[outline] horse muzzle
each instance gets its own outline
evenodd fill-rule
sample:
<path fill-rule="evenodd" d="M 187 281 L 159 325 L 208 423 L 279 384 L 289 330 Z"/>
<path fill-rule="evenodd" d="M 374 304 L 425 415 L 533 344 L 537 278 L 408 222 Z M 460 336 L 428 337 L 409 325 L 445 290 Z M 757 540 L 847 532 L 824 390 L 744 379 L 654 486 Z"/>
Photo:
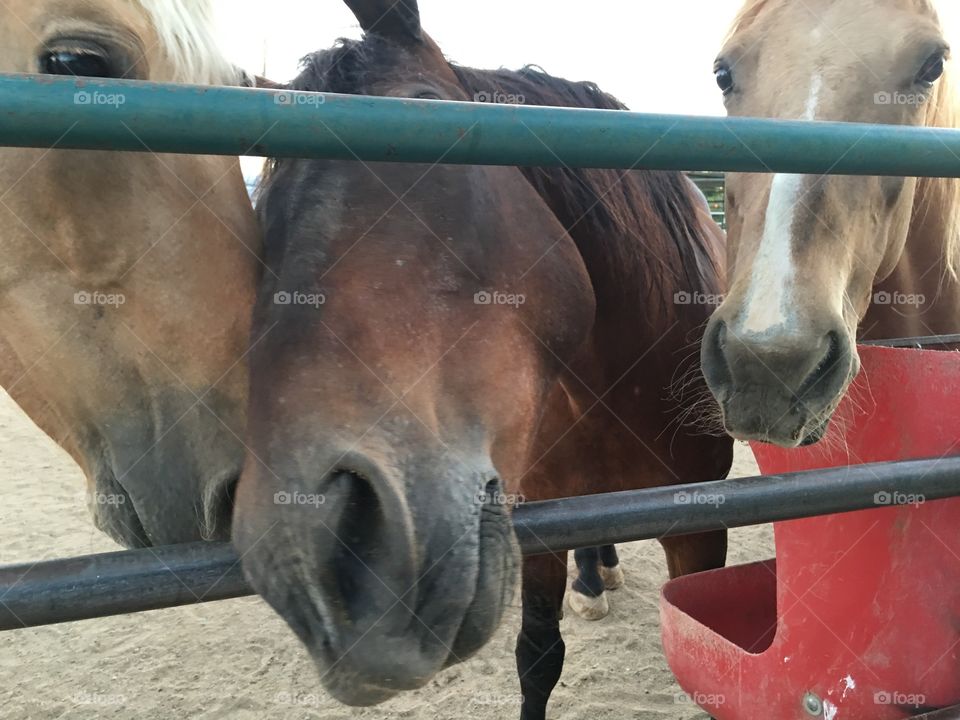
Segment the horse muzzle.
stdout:
<path fill-rule="evenodd" d="M 426 483 L 406 483 L 366 461 L 342 464 L 311 492 L 293 482 L 282 489 L 248 473 L 240 480 L 234 524 L 234 541 L 243 558 L 244 571 L 252 586 L 285 619 L 311 653 L 326 689 L 342 703 L 358 706 L 378 704 L 403 691 L 420 688 L 445 667 L 463 661 L 486 643 L 498 626 L 514 589 L 519 554 L 507 510 L 494 503 L 478 502 L 484 491 L 462 492 L 474 484 L 447 478 L 425 494 Z"/>

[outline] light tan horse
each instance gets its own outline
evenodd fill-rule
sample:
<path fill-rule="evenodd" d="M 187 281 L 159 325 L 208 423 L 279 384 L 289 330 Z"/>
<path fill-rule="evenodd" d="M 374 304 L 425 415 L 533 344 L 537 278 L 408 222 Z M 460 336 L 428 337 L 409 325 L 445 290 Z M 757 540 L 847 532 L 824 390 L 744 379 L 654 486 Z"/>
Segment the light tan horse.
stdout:
<path fill-rule="evenodd" d="M 230 491 L 241 467 L 249 320 L 259 269 L 259 235 L 236 158 L 156 156 L 145 149 L 143 154 L 0 148 L 0 369 L 0 383 L 40 427 L 69 452 L 85 472 L 95 522 L 117 540 L 131 547 L 229 535 Z M 0 4 L 0 71 L 240 85 L 241 75 L 217 53 L 209 29 L 209 3 L 198 0 L 6 0 Z"/>
<path fill-rule="evenodd" d="M 725 429 L 736 438 L 769 441 L 789 448 L 822 439 L 837 405 L 859 368 L 856 340 L 960 333 L 960 285 L 957 281 L 959 185 L 955 180 L 868 177 L 733 174 L 728 177 L 730 294 L 712 319 L 703 346 L 703 367 L 710 386 L 722 406 Z M 950 86 L 949 46 L 934 4 L 926 0 L 750 0 L 737 18 L 714 69 L 730 115 L 883 124 L 956 127 L 957 100 Z"/>

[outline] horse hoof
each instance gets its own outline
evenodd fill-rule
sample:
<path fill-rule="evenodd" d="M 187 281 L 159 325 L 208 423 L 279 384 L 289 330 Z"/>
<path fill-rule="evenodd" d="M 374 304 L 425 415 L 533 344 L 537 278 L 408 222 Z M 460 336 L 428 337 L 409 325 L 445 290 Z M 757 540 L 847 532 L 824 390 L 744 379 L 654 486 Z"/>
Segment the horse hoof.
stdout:
<path fill-rule="evenodd" d="M 613 567 L 607 567 L 601 566 L 599 569 L 600 575 L 603 581 L 606 590 L 615 590 L 621 588 L 624 584 L 624 572 L 619 564 Z"/>
<path fill-rule="evenodd" d="M 590 621 L 594 621 L 601 620 L 609 614 L 609 605 L 605 592 L 597 597 L 591 597 L 571 589 L 568 594 L 568 603 L 575 614 L 584 619 Z"/>

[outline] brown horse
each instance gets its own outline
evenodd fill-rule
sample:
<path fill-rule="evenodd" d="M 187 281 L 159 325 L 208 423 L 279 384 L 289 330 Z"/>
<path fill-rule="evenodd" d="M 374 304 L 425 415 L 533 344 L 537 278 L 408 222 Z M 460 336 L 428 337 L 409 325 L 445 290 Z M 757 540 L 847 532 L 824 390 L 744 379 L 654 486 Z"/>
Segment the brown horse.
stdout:
<path fill-rule="evenodd" d="M 701 299 L 719 294 L 722 236 L 693 185 L 680 174 L 285 160 L 275 161 L 259 201 L 268 267 L 254 316 L 254 338 L 266 334 L 251 355 L 250 454 L 237 493 L 233 536 L 252 586 L 287 620 L 309 649 L 330 692 L 347 704 L 371 704 L 424 684 L 440 670 L 469 656 L 490 638 L 512 593 L 519 561 L 508 509 L 517 502 L 718 478 L 730 469 L 732 442 L 689 430 L 669 390 L 674 377 L 697 377 L 696 349 L 710 309 Z M 587 107 L 623 107 L 592 85 L 564 81 L 534 70 L 486 72 L 451 66 L 422 28 L 414 0 L 347 0 L 366 33 L 364 38 L 309 57 L 293 89 L 447 100 L 508 96 L 530 103 Z M 517 647 L 525 719 L 542 718 L 565 657 L 559 625 L 567 575 L 567 553 L 547 553 L 523 560 L 523 622 Z M 723 565 L 727 536 L 722 533 L 663 540 L 671 576 Z"/>
<path fill-rule="evenodd" d="M 726 430 L 736 438 L 762 440 L 788 447 L 816 442 L 824 436 L 833 413 L 859 368 L 856 340 L 960 333 L 960 284 L 957 274 L 960 245 L 960 181 L 949 179 L 733 174 L 728 177 L 730 290 L 707 330 L 702 362 L 708 383 L 722 406 Z M 736 20 L 715 67 L 730 115 L 926 126 L 957 127 L 957 105 L 947 69 L 949 46 L 933 3 L 928 0 L 749 0 Z"/>
<path fill-rule="evenodd" d="M 0 280 L 0 383 L 29 416 L 71 454 L 86 475 L 95 523 L 119 542 L 134 546 L 230 536 L 230 489 L 239 476 L 247 395 L 246 351 L 249 341 L 249 319 L 259 273 L 259 233 L 236 158 L 155 155 L 144 153 L 124 153 L 0 148 L 0 241 L 5 255 Z M 216 52 L 208 26 L 209 3 L 192 0 L 85 0 L 6 0 L 0 4 L 0 71 L 211 84 L 241 84 L 242 76 Z M 120 104 L 125 98 L 81 90 L 74 101 Z"/>

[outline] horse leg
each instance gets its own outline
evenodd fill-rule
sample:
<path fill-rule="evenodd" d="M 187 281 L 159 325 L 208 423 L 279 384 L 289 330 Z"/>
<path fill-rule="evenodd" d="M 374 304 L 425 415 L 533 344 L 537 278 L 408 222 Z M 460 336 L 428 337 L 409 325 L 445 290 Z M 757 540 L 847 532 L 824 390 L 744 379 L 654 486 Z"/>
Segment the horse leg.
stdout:
<path fill-rule="evenodd" d="M 527 557 L 523 560 L 522 604 L 522 624 L 516 647 L 516 656 L 523 702 L 520 720 L 545 720 L 547 702 L 561 675 L 565 653 L 565 646 L 560 633 L 560 620 L 567 576 L 567 552 Z"/>
<path fill-rule="evenodd" d="M 596 547 L 575 550 L 575 560 L 578 570 L 578 575 L 571 588 L 568 599 L 571 609 L 579 616 L 587 620 L 595 621 L 606 617 L 609 612 L 609 605 L 605 592 L 605 586 L 600 570 L 600 549 Z"/>
<path fill-rule="evenodd" d="M 624 574 L 621 568 L 617 551 L 615 545 L 607 545 L 599 548 L 600 564 L 600 574 L 604 582 L 604 586 L 606 590 L 616 590 L 623 586 L 624 582 Z"/>
<path fill-rule="evenodd" d="M 727 530 L 721 530 L 690 535 L 662 538 L 660 542 L 665 550 L 670 578 L 674 578 L 689 574 L 723 567 L 726 561 L 727 545 Z"/>

